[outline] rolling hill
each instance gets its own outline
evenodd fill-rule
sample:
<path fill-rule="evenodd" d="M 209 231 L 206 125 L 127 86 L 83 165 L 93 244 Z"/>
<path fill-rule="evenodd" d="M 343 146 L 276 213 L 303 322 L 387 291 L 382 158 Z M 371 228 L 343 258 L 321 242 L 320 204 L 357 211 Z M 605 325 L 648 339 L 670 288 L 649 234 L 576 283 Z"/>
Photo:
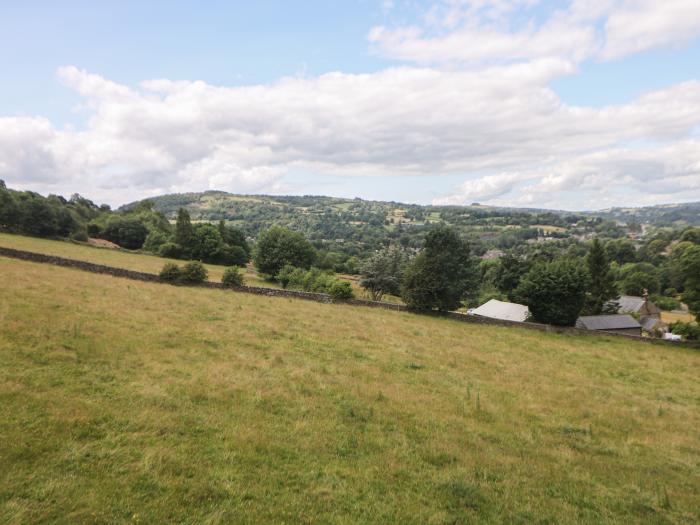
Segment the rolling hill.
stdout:
<path fill-rule="evenodd" d="M 700 521 L 700 384 L 700 352 L 614 338 L 561 336 L 518 329 L 464 324 L 441 318 L 131 281 L 0 257 L 0 522 L 5 523 L 319 523 L 530 523 L 687 523 Z M 140 264 L 138 255 L 108 252 L 126 267 Z"/>

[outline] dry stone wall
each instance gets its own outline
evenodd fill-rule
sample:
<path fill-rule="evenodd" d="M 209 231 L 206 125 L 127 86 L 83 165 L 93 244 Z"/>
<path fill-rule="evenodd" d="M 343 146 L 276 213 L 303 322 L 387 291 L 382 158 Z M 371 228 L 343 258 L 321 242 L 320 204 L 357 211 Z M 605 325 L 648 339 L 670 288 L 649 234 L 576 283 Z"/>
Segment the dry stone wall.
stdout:
<path fill-rule="evenodd" d="M 563 327 L 527 322 L 505 321 L 456 312 L 426 314 L 443 317 L 463 322 L 487 325 L 516 327 L 551 333 L 592 336 L 601 337 L 601 336 L 622 337 L 650 343 L 657 343 L 675 346 L 688 346 L 700 349 L 700 342 L 673 342 L 627 334 L 586 330 L 570 327 Z M 110 275 L 116 277 L 149 282 L 162 282 L 158 275 L 102 265 L 88 262 L 15 249 L 0 247 L 0 256 L 77 269 L 94 273 Z M 228 290 L 272 297 L 281 297 L 301 299 L 324 303 L 334 303 L 399 311 L 410 311 L 405 305 L 359 299 L 335 300 L 327 294 L 272 288 L 248 286 L 226 287 L 221 283 L 213 282 L 207 282 L 194 286 Z"/>

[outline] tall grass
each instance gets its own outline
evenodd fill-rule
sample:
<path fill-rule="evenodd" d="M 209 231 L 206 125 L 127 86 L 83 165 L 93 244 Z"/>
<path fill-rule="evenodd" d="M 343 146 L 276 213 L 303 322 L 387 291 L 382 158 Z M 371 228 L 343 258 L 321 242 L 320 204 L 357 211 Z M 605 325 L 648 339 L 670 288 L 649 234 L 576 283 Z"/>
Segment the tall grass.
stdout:
<path fill-rule="evenodd" d="M 505 523 L 691 523 L 700 521 L 700 352 L 615 339 L 564 336 L 469 324 L 403 313 L 136 282 L 0 257 L 0 523 Z"/>

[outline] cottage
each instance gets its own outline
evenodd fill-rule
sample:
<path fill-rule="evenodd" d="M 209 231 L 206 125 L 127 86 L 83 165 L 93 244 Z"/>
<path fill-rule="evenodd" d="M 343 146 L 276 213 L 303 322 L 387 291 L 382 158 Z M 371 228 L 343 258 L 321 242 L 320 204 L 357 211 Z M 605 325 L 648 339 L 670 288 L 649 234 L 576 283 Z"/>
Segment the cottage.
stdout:
<path fill-rule="evenodd" d="M 648 295 L 646 292 L 643 297 L 623 295 L 615 302 L 619 305 L 618 312 L 624 314 L 637 314 L 641 317 L 653 317 L 659 319 L 661 318 L 661 310 L 653 303 L 648 299 Z"/>
<path fill-rule="evenodd" d="M 640 336 L 641 335 L 642 327 L 638 321 L 631 316 L 626 314 L 614 314 L 611 315 L 583 316 L 579 317 L 576 323 L 576 327 L 581 329 L 621 333 Z"/>
<path fill-rule="evenodd" d="M 653 303 L 649 301 L 648 294 L 645 289 L 644 295 L 642 297 L 622 295 L 616 302 L 619 306 L 619 313 L 636 314 L 639 318 L 643 330 L 648 333 L 653 334 L 657 332 L 665 332 L 668 326 L 661 320 L 661 310 Z"/>
<path fill-rule="evenodd" d="M 529 310 L 527 306 L 514 303 L 505 302 L 492 299 L 477 308 L 470 310 L 468 314 L 495 319 L 519 322 L 525 322 L 530 314 Z"/>

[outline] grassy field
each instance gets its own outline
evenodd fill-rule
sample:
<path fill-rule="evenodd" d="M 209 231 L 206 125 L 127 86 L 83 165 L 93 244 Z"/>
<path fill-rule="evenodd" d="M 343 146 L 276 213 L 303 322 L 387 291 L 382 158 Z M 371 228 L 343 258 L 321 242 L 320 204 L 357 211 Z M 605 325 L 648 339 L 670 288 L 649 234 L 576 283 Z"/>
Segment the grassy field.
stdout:
<path fill-rule="evenodd" d="M 121 250 L 94 247 L 89 245 L 0 233 L 0 246 L 10 248 L 47 254 L 62 257 L 76 259 L 104 265 L 151 273 L 159 273 L 165 263 L 170 262 L 182 265 L 186 262 L 149 255 L 129 252 Z M 256 286 L 276 286 L 275 284 L 263 280 L 249 267 L 244 274 L 245 284 Z M 205 265 L 209 273 L 209 280 L 220 281 L 226 267 L 215 265 Z"/>
<path fill-rule="evenodd" d="M 687 312 L 680 312 L 672 311 L 674 312 L 665 311 L 661 311 L 661 318 L 664 323 L 671 323 L 676 321 L 680 321 L 689 323 L 693 323 L 695 320 L 695 316 Z"/>
<path fill-rule="evenodd" d="M 517 329 L 488 327 L 402 313 L 137 282 L 0 257 L 0 523 L 433 523 L 691 523 L 700 521 L 700 352 L 611 338 L 557 336 Z"/>

